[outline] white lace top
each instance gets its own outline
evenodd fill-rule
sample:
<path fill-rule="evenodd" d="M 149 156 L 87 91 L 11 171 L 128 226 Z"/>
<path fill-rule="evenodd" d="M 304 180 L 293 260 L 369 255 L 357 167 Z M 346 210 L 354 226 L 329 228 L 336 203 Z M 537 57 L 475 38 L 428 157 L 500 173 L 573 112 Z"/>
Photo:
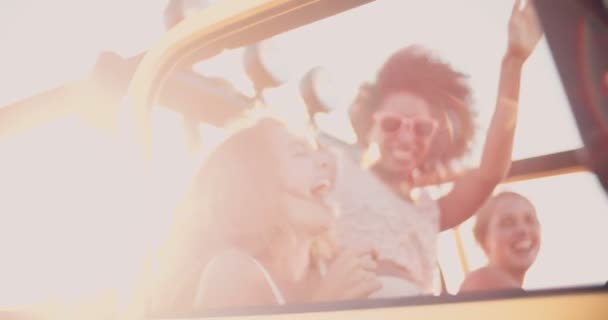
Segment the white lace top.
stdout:
<path fill-rule="evenodd" d="M 401 292 L 392 291 L 388 296 L 404 296 L 431 292 L 433 284 L 433 274 L 436 264 L 436 244 L 439 231 L 439 206 L 425 192 L 413 203 L 398 195 L 370 172 L 360 167 L 353 159 L 342 154 L 338 154 L 338 174 L 335 191 L 335 196 L 339 205 L 340 213 L 337 228 L 337 233 L 340 244 L 345 247 L 371 246 L 377 250 L 380 260 L 388 260 L 407 270 L 411 277 L 410 279 L 395 279 L 401 281 L 408 281 L 409 285 L 402 286 Z"/>

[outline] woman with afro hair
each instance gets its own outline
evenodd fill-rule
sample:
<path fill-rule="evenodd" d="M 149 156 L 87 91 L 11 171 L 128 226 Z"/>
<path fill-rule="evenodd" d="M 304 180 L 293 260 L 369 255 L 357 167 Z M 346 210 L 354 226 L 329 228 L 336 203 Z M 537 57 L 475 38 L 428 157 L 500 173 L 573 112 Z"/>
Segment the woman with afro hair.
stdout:
<path fill-rule="evenodd" d="M 436 265 L 436 240 L 439 232 L 457 226 L 476 212 L 506 175 L 510 166 L 517 114 L 520 80 L 522 67 L 542 36 L 532 4 L 516 0 L 509 22 L 507 50 L 502 60 L 497 103 L 486 138 L 480 166 L 455 177 L 452 191 L 435 201 L 423 193 L 416 198 L 411 195 L 412 188 L 447 171 L 451 164 L 467 153 L 474 132 L 473 115 L 470 109 L 471 94 L 466 75 L 453 70 L 450 65 L 438 59 L 424 49 L 416 46 L 407 47 L 393 54 L 380 69 L 375 83 L 362 86 L 360 96 L 351 108 L 350 117 L 358 137 L 360 154 L 369 154 L 372 149 L 377 153 L 377 160 L 368 166 L 357 164 L 365 155 L 354 161 L 345 154 L 340 154 L 337 185 L 335 190 L 341 211 L 337 231 L 338 240 L 341 248 L 372 247 L 377 251 L 378 271 L 383 288 L 370 297 L 392 297 L 431 294 L 433 287 L 433 276 Z"/>

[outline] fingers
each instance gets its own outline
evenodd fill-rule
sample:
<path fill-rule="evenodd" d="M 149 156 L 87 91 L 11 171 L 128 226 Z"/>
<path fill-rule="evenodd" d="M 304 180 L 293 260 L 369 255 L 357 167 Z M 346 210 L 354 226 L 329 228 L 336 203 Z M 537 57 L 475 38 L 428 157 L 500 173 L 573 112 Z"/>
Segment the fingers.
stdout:
<path fill-rule="evenodd" d="M 535 23 L 539 24 L 538 20 L 538 16 L 537 16 L 535 7 L 532 3 L 528 3 L 528 4 L 524 10 L 524 14 L 532 21 L 535 21 Z"/>
<path fill-rule="evenodd" d="M 377 262 L 373 257 L 369 256 L 365 256 L 360 258 L 359 262 L 359 266 L 364 270 L 373 272 L 377 270 L 378 266 Z"/>
<path fill-rule="evenodd" d="M 347 257 L 358 257 L 366 255 L 371 253 L 373 249 L 370 247 L 362 247 L 360 248 L 350 249 L 346 249 L 343 251 L 343 255 Z"/>
<path fill-rule="evenodd" d="M 512 16 L 514 13 L 515 15 L 517 11 L 521 11 L 522 5 L 522 0 L 515 0 L 514 3 L 512 10 Z"/>
<path fill-rule="evenodd" d="M 325 273 L 324 280 L 324 287 L 330 288 L 330 293 L 328 296 L 338 300 L 363 298 L 380 289 L 382 285 L 375 272 L 378 267 L 377 256 L 374 250 L 367 248 L 361 248 L 354 250 L 345 250 L 332 262 L 327 273 Z"/>
<path fill-rule="evenodd" d="M 356 284 L 346 293 L 347 299 L 351 299 L 366 298 L 373 293 L 381 289 L 383 284 L 373 272 L 369 272 L 361 271 L 358 275 Z"/>
<path fill-rule="evenodd" d="M 520 14 L 528 15 L 532 12 L 533 14 L 534 10 L 534 6 L 532 2 L 528 0 L 515 0 L 512 10 L 512 11 L 511 15 L 514 16 Z"/>
<path fill-rule="evenodd" d="M 370 295 L 382 289 L 383 286 L 380 280 L 376 277 L 371 280 L 363 284 L 361 289 L 361 293 L 366 299 Z"/>
<path fill-rule="evenodd" d="M 319 260 L 327 260 L 331 258 L 335 250 L 335 245 L 331 237 L 327 236 L 315 240 L 311 249 L 311 254 L 312 252 L 313 257 Z"/>
<path fill-rule="evenodd" d="M 525 7 L 523 12 L 524 18 L 530 25 L 529 28 L 529 32 L 530 32 L 536 36 L 541 37 L 543 32 L 541 24 L 536 12 L 535 6 L 529 1 L 528 2 L 526 7 Z"/>
<path fill-rule="evenodd" d="M 368 256 L 374 259 L 377 259 L 378 253 L 377 255 L 377 251 L 373 246 L 369 245 L 370 246 L 359 247 L 361 248 L 353 249 L 352 252 L 356 255 L 354 256 L 361 257 Z"/>
<path fill-rule="evenodd" d="M 365 283 L 374 282 L 379 279 L 377 279 L 377 275 L 373 272 L 361 270 L 360 270 L 355 273 L 353 278 L 354 278 L 355 283 Z"/>
<path fill-rule="evenodd" d="M 338 255 L 335 259 L 335 264 L 343 263 L 346 261 L 355 261 L 362 257 L 368 256 L 373 259 L 377 259 L 377 252 L 373 247 L 369 246 L 367 247 L 362 247 L 354 249 L 348 249 L 344 250 L 340 253 Z"/>
<path fill-rule="evenodd" d="M 517 9 L 520 11 L 524 11 L 525 9 L 530 7 L 530 1 L 524 0 L 518 0 L 517 3 L 518 1 L 517 6 L 518 4 Z"/>
<path fill-rule="evenodd" d="M 521 8 L 521 12 L 528 17 L 531 18 L 536 16 L 535 12 L 535 8 L 533 4 L 529 1 L 527 1 L 527 3 Z"/>
<path fill-rule="evenodd" d="M 512 15 L 516 15 L 520 13 L 525 16 L 529 19 L 536 17 L 535 9 L 534 5 L 531 1 L 527 0 L 515 0 L 513 8 Z"/>

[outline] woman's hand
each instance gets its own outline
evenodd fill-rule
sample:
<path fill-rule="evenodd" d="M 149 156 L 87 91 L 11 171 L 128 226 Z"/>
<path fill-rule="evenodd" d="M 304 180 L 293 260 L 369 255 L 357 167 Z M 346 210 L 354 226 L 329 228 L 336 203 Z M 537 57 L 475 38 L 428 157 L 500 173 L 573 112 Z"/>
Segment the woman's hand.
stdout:
<path fill-rule="evenodd" d="M 369 250 L 346 250 L 339 254 L 329 265 L 326 273 L 321 280 L 312 297 L 312 302 L 323 302 L 366 298 L 371 294 L 379 290 L 382 286 L 375 273 L 378 266 L 376 260 L 374 252 Z"/>
<path fill-rule="evenodd" d="M 508 27 L 508 45 L 507 54 L 511 57 L 520 59 L 521 61 L 525 61 L 532 52 L 542 37 L 542 29 L 539 22 L 533 5 L 530 0 L 515 0 Z"/>

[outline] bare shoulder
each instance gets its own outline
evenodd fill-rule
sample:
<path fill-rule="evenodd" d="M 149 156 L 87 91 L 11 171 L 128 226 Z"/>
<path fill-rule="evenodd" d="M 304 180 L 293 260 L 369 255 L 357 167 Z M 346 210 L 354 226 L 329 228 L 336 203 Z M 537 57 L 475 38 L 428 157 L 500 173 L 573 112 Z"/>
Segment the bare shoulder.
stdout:
<path fill-rule="evenodd" d="M 271 290 L 263 272 L 253 259 L 244 254 L 230 251 L 216 257 L 207 265 L 202 274 L 198 287 L 195 299 L 195 305 L 196 309 L 208 309 L 251 306 L 271 305 L 275 303 Z"/>
<path fill-rule="evenodd" d="M 461 285 L 460 292 L 465 292 L 489 290 L 514 289 L 520 288 L 517 283 L 504 272 L 496 268 L 487 266 L 469 273 Z"/>

